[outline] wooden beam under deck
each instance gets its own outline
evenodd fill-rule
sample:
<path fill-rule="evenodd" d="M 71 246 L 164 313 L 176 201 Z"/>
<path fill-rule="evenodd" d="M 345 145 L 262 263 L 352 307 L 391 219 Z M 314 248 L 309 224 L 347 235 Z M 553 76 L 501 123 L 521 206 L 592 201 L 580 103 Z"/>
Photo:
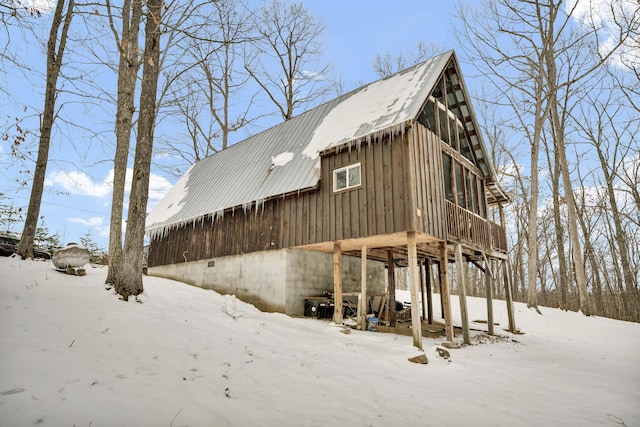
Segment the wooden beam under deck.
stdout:
<path fill-rule="evenodd" d="M 389 251 L 393 251 L 395 262 L 397 266 L 407 267 L 408 263 L 407 236 L 406 231 L 393 234 L 342 240 L 340 242 L 342 255 L 357 257 L 361 257 L 361 247 L 366 246 L 368 259 L 387 263 Z M 479 263 L 484 260 L 485 256 L 491 259 L 506 259 L 505 253 L 484 249 L 478 245 L 470 245 L 466 242 L 450 238 L 447 242 L 448 248 L 449 261 L 455 262 L 455 243 L 461 243 L 464 257 L 470 262 Z M 427 258 L 436 261 L 441 259 L 441 240 L 424 233 L 415 233 L 417 257 L 423 259 Z M 312 244 L 296 246 L 296 248 L 330 253 L 334 251 L 334 242 L 324 242 Z"/>

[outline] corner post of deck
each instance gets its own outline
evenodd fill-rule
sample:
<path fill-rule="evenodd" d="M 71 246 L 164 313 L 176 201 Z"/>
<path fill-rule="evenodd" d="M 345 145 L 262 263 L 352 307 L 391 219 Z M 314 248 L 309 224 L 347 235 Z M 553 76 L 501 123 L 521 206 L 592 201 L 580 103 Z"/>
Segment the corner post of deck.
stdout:
<path fill-rule="evenodd" d="M 422 350 L 422 337 L 421 324 L 418 301 L 418 290 L 420 286 L 419 280 L 417 251 L 415 231 L 408 231 L 407 234 L 408 259 L 409 275 L 411 294 L 411 314 L 413 338 L 413 345 Z"/>

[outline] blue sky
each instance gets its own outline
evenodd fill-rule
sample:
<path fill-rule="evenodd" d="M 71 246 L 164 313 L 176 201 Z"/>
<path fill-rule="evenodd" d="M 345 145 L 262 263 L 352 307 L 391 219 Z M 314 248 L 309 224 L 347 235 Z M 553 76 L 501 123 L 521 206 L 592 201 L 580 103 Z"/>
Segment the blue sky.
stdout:
<path fill-rule="evenodd" d="M 419 39 L 441 46 L 446 50 L 455 47 L 456 40 L 451 34 L 451 14 L 455 12 L 456 1 L 411 0 L 386 1 L 382 0 L 312 0 L 304 2 L 313 15 L 321 19 L 326 25 L 325 49 L 328 57 L 338 73 L 342 73 L 350 83 L 356 83 L 361 80 L 365 83 L 377 79 L 370 66 L 377 53 L 396 53 L 401 50 L 414 47 Z"/>
<path fill-rule="evenodd" d="M 324 60 L 331 64 L 333 73 L 341 77 L 347 91 L 377 79 L 371 65 L 377 54 L 389 52 L 394 55 L 404 49 L 413 48 L 420 39 L 439 46 L 444 50 L 455 48 L 455 39 L 450 35 L 451 15 L 455 10 L 455 1 L 400 0 L 395 2 L 385 0 L 305 0 L 304 4 L 314 16 L 326 25 L 323 40 Z M 86 140 L 88 131 L 73 129 L 69 134 L 54 136 L 40 214 L 51 234 L 58 233 L 63 244 L 73 241 L 78 242 L 87 232 L 100 246 L 107 247 L 111 197 L 110 180 L 112 166 L 103 160 L 105 149 L 93 141 L 80 148 L 71 149 L 70 139 Z M 0 191 L 7 196 L 1 203 L 26 208 L 31 184 L 21 187 L 16 184 L 16 162 L 11 158 L 9 145 L 3 141 L 0 150 Z M 23 103 L 31 103 L 34 110 L 41 107 L 35 99 L 42 90 L 43 82 L 32 82 L 14 73 L 7 84 L 21 87 L 16 108 Z M 153 206 L 176 180 L 176 176 L 167 176 L 158 171 L 152 177 L 149 207 Z M 105 116 L 103 124 L 96 123 L 94 107 L 74 105 L 74 117 L 88 129 L 104 127 L 109 118 Z M 44 64 L 43 48 L 32 42 L 22 53 L 34 62 Z M 20 232 L 23 224 L 14 224 L 9 231 Z M 6 111 L 7 117 L 14 114 L 9 107 Z M 32 116 L 31 125 L 35 123 Z"/>

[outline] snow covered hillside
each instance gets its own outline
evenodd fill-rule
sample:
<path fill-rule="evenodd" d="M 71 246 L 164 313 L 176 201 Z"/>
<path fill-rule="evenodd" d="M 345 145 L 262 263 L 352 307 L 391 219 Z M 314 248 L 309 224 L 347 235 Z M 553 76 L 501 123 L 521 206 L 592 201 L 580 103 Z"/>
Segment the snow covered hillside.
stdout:
<path fill-rule="evenodd" d="M 640 325 L 542 308 L 542 316 L 516 303 L 516 323 L 524 335 L 508 334 L 504 301 L 494 301 L 497 338 L 474 331 L 474 345 L 452 350 L 449 361 L 439 357 L 435 347 L 442 339 L 423 339 L 429 365 L 412 364 L 406 359 L 419 354 L 410 336 L 351 330 L 349 334 L 327 321 L 262 312 L 233 298 L 164 279 L 145 277 L 142 302 L 121 302 L 103 284 L 106 268 L 88 268 L 86 276 L 69 276 L 55 271 L 50 261 L 26 261 L 0 257 L 0 426 L 327 426 L 538 426 L 640 426 Z M 486 319 L 484 299 L 469 298 L 470 320 Z M 452 298 L 454 315 L 459 314 L 457 296 Z M 473 323 L 473 329 L 487 328 L 482 323 Z"/>

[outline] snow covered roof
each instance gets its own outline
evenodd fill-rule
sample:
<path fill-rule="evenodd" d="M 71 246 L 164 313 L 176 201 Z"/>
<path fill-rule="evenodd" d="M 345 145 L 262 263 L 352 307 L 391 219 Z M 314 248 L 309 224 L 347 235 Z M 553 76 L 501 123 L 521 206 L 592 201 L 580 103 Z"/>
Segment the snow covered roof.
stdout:
<path fill-rule="evenodd" d="M 146 225 L 147 234 L 152 237 L 161 235 L 168 229 L 198 220 L 209 215 L 222 215 L 225 209 L 241 207 L 245 209 L 259 205 L 271 197 L 315 188 L 319 181 L 320 153 L 343 144 L 371 140 L 389 134 L 401 133 L 407 124 L 416 119 L 424 103 L 448 64 L 455 56 L 454 51 L 449 51 L 391 76 L 374 82 L 339 97 L 204 159 L 193 165 L 148 215 Z"/>

